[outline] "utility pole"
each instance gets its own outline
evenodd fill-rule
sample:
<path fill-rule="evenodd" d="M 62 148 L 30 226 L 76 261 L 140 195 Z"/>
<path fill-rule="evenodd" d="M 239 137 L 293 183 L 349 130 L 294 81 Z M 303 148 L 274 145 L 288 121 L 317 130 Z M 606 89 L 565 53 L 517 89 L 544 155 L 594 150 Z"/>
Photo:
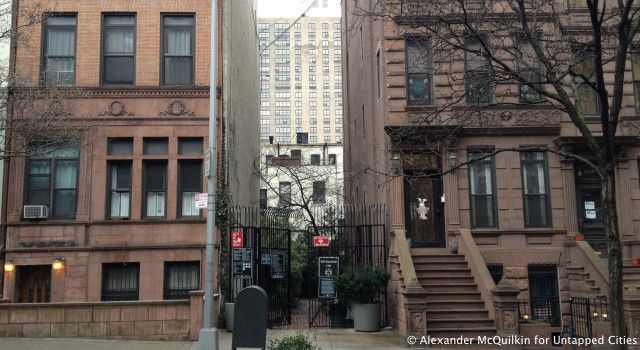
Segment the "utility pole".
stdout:
<path fill-rule="evenodd" d="M 204 294 L 203 327 L 199 332 L 198 345 L 198 350 L 219 350 L 217 329 L 213 327 L 213 311 L 215 264 L 215 242 L 216 228 L 215 221 L 216 215 L 217 157 L 217 65 L 218 26 L 217 0 L 211 0 L 210 37 L 210 72 L 209 121 L 208 148 L 206 156 L 208 160 L 207 182 L 208 186 L 207 209 L 205 262 L 205 287 Z"/>

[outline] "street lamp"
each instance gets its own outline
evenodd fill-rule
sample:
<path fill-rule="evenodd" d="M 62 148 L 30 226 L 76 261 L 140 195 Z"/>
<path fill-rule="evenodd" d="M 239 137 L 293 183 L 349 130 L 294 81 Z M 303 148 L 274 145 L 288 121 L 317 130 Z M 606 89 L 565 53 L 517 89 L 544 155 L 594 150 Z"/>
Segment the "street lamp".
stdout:
<path fill-rule="evenodd" d="M 398 173 L 400 172 L 401 162 L 401 158 L 399 153 L 395 152 L 392 155 L 391 162 L 393 169 L 396 172 L 394 173 Z"/>
<path fill-rule="evenodd" d="M 449 168 L 451 169 L 455 168 L 458 164 L 458 158 L 456 153 L 452 152 L 451 152 L 449 156 Z"/>

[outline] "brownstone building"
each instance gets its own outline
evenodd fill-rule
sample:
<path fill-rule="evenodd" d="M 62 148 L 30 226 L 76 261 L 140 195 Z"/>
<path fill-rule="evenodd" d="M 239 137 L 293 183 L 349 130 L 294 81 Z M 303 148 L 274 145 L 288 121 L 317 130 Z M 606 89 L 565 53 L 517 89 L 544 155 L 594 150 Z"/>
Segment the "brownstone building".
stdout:
<path fill-rule="evenodd" d="M 499 148 L 543 145 L 588 156 L 577 130 L 565 114 L 545 104 L 526 104 L 521 98 L 534 98 L 513 80 L 487 85 L 492 75 L 471 75 L 481 62 L 463 50 L 449 57 L 435 47 L 437 39 L 411 21 L 438 12 L 424 2 L 364 1 L 343 1 L 343 28 L 350 28 L 343 42 L 344 59 L 345 171 L 345 198 L 352 203 L 387 203 L 392 281 L 390 285 L 392 323 L 402 333 L 428 334 L 433 336 L 488 335 L 515 333 L 546 336 L 570 330 L 572 300 L 607 297 L 609 285 L 602 215 L 601 184 L 593 172 L 566 157 L 549 152 L 502 152 L 456 169 L 458 165 Z M 621 115 L 628 121 L 619 127 L 617 182 L 618 221 L 622 243 L 626 288 L 635 283 L 637 270 L 630 262 L 638 253 L 640 186 L 638 168 L 640 149 L 632 126 L 638 115 L 632 83 L 638 67 L 628 59 Z M 448 111 L 474 111 L 443 148 L 435 149 L 433 141 L 449 126 L 428 117 L 447 102 L 450 95 L 459 99 Z M 587 22 L 584 2 L 569 2 L 569 26 L 577 32 Z M 579 108 L 587 116 L 599 113 L 596 101 L 580 94 Z M 607 311 L 591 309 L 586 312 L 607 327 Z M 400 3 L 409 12 L 376 15 L 376 10 L 392 8 Z M 587 127 L 597 129 L 598 118 L 592 118 Z M 584 233 L 585 241 L 571 239 L 577 233 Z M 479 45 L 475 42 L 462 41 L 460 45 Z M 475 78 L 482 86 L 470 88 Z M 506 294 L 512 303 L 503 303 Z"/>
<path fill-rule="evenodd" d="M 5 166 L 4 226 L 4 272 L 3 301 L 7 302 L 0 309 L 0 335 L 71 336 L 98 336 L 169 339 L 195 338 L 200 327 L 204 262 L 205 212 L 194 207 L 194 194 L 207 191 L 203 173 L 209 110 L 210 1 L 78 1 L 42 2 L 34 16 L 44 20 L 28 27 L 26 39 L 14 43 L 12 50 L 12 73 L 21 78 L 15 82 L 15 93 L 54 86 L 78 93 L 65 116 L 87 130 L 82 144 L 46 149 L 46 140 L 31 140 L 30 147 L 41 149 L 29 157 L 11 159 Z M 219 0 L 219 49 L 218 86 L 220 151 L 218 161 L 227 164 L 231 202 L 240 205 L 258 204 L 258 181 L 252 162 L 258 155 L 258 66 L 255 5 L 253 0 Z M 15 1 L 15 26 L 21 26 L 28 20 L 21 11 L 31 8 L 36 1 Z"/>

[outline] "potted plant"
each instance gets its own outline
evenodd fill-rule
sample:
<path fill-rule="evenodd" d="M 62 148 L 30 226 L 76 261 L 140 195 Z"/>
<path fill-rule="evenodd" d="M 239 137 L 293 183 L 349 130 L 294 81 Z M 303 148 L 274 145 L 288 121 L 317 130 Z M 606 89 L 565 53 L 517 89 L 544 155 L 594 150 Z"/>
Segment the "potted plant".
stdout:
<path fill-rule="evenodd" d="M 351 306 L 354 319 L 354 327 L 356 331 L 379 331 L 379 325 L 380 305 L 378 299 L 381 291 L 386 287 L 390 277 L 389 273 L 382 268 L 369 266 L 362 266 L 354 270 L 348 270 L 334 278 L 335 287 L 339 297 L 347 301 Z"/>
<path fill-rule="evenodd" d="M 584 241 L 585 237 L 584 234 L 577 232 L 573 234 L 573 237 L 574 241 Z"/>
<path fill-rule="evenodd" d="M 632 258 L 631 260 L 631 264 L 635 266 L 640 266 L 640 258 L 639 258 L 635 257 L 637 258 Z"/>

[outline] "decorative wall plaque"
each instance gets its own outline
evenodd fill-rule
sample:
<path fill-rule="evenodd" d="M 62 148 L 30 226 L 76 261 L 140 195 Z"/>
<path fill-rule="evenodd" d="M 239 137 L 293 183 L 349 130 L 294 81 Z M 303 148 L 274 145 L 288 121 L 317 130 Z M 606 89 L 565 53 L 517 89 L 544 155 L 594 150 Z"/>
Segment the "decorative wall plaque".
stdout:
<path fill-rule="evenodd" d="M 115 100 L 111 102 L 107 108 L 107 110 L 99 114 L 99 116 L 113 116 L 117 117 L 122 116 L 135 116 L 135 114 L 128 111 L 122 102 L 118 101 L 119 100 Z"/>
<path fill-rule="evenodd" d="M 187 108 L 183 101 L 179 100 L 172 100 L 168 105 L 166 110 L 159 113 L 160 116 L 180 116 L 195 117 L 195 113 Z"/>

